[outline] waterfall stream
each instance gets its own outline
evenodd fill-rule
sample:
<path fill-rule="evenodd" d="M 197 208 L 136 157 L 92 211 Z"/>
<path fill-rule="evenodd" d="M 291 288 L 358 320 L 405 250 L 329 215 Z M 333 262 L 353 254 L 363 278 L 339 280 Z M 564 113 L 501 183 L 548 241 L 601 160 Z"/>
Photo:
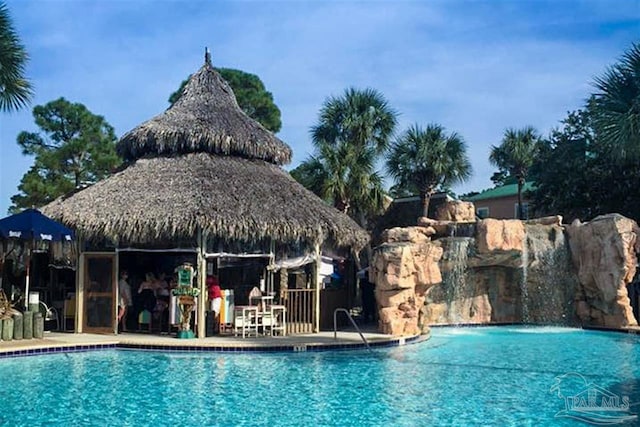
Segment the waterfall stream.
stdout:
<path fill-rule="evenodd" d="M 570 274 L 570 256 L 567 243 L 562 229 L 545 227 L 533 225 L 526 225 L 527 244 L 523 253 L 523 282 L 522 286 L 523 322 L 566 324 L 570 319 L 573 312 L 572 285 L 573 281 Z"/>
<path fill-rule="evenodd" d="M 525 227 L 525 232 L 523 240 L 522 252 L 521 259 L 521 268 L 522 270 L 520 284 L 521 297 L 522 313 L 522 323 L 530 323 L 531 321 L 529 314 L 529 300 L 528 281 L 529 259 L 529 245 L 527 233 Z"/>
<path fill-rule="evenodd" d="M 446 242 L 444 256 L 444 260 L 448 265 L 447 271 L 443 274 L 443 281 L 446 287 L 445 297 L 448 308 L 448 312 L 447 319 L 449 323 L 464 323 L 469 322 L 471 301 L 473 296 L 473 290 L 466 279 L 467 267 L 470 246 L 476 241 L 472 238 L 466 237 L 450 237 L 450 238 L 441 239 Z"/>

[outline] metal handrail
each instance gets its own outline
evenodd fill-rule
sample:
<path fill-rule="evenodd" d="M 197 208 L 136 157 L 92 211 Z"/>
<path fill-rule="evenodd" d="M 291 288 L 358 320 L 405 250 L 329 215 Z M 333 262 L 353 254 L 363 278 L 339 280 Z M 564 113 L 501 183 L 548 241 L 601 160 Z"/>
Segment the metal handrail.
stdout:
<path fill-rule="evenodd" d="M 337 312 L 344 312 L 347 316 L 356 330 L 359 334 L 366 346 L 369 351 L 373 351 L 372 350 L 367 340 L 364 336 L 359 328 L 350 314 L 346 309 L 342 308 L 338 308 L 334 310 L 334 340 L 337 340 Z"/>

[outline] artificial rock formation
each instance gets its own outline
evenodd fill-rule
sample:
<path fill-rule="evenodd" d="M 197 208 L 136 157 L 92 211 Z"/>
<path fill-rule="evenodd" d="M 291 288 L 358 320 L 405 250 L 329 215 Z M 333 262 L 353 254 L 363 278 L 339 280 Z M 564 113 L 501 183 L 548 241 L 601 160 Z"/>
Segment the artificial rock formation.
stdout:
<path fill-rule="evenodd" d="M 489 218 L 478 222 L 477 227 L 477 240 L 478 252 L 483 253 L 498 251 L 502 252 L 507 251 L 517 251 L 522 252 L 525 235 L 525 231 L 524 222 L 519 220 L 498 220 Z"/>
<path fill-rule="evenodd" d="M 444 281 L 428 291 L 424 311 L 424 316 L 428 324 L 529 322 L 540 323 L 567 323 L 572 321 L 573 300 L 576 284 L 562 227 L 552 220 L 525 222 L 514 220 L 499 220 L 489 219 L 478 222 L 475 238 L 449 237 L 437 240 L 445 250 L 439 265 Z"/>
<path fill-rule="evenodd" d="M 476 219 L 474 203 L 458 200 L 454 200 L 452 201 L 448 201 L 439 206 L 436 212 L 436 219 L 442 221 L 467 222 L 474 222 Z"/>
<path fill-rule="evenodd" d="M 617 214 L 598 216 L 593 220 L 584 224 L 577 221 L 567 228 L 573 262 L 577 269 L 580 285 L 579 291 L 576 295 L 576 310 L 578 318 L 585 324 L 610 327 L 635 326 L 637 322 L 630 307 L 627 285 L 632 281 L 636 271 L 637 255 L 639 247 L 637 222 Z"/>
<path fill-rule="evenodd" d="M 397 334 L 415 333 L 430 324 L 487 323 L 513 322 L 592 325 L 617 328 L 638 325 L 631 308 L 627 287 L 636 273 L 636 253 L 640 252 L 639 228 L 635 222 L 618 214 L 600 216 L 586 224 L 577 222 L 565 228 L 561 225 L 562 217 L 554 216 L 527 221 L 484 219 L 475 224 L 473 237 L 454 237 L 450 231 L 452 222 L 420 218 L 421 226 L 387 230 L 386 243 L 375 250 L 374 280 L 377 285 L 376 295 L 380 308 L 380 328 L 382 332 Z"/>
<path fill-rule="evenodd" d="M 425 321 L 421 317 L 421 310 L 424 305 L 426 291 L 432 286 L 441 282 L 442 278 L 437 264 L 442 254 L 442 248 L 438 244 L 431 242 L 428 236 L 433 232 L 426 227 L 407 227 L 405 232 L 390 230 L 385 236 L 387 240 L 376 249 L 372 264 L 371 277 L 376 285 L 376 297 L 379 309 L 379 328 L 381 332 L 394 335 L 411 335 L 420 333 L 428 329 Z"/>

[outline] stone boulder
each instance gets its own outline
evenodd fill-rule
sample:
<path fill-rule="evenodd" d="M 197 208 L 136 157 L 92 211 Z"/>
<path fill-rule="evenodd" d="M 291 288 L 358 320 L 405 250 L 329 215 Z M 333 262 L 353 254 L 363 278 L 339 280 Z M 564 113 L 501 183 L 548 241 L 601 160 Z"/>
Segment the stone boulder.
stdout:
<path fill-rule="evenodd" d="M 517 220 L 500 220 L 488 218 L 477 222 L 477 253 L 486 253 L 496 251 L 517 251 L 522 252 L 525 238 L 525 229 L 523 221 Z"/>
<path fill-rule="evenodd" d="M 531 219 L 524 222 L 528 225 L 545 225 L 558 226 L 562 226 L 562 221 L 563 217 L 559 215 L 551 216 Z"/>
<path fill-rule="evenodd" d="M 472 222 L 476 220 L 475 207 L 473 203 L 459 200 L 455 200 L 451 201 L 447 201 L 439 206 L 436 212 L 436 220 L 444 221 L 465 222 Z"/>
<path fill-rule="evenodd" d="M 460 222 L 456 221 L 436 220 L 425 217 L 418 217 L 418 225 L 422 227 L 426 227 L 430 230 L 433 230 L 433 235 L 430 235 L 431 239 L 442 237 L 473 237 L 475 234 L 475 230 L 476 222 L 474 221 Z"/>
<path fill-rule="evenodd" d="M 576 312 L 581 321 L 585 324 L 617 328 L 638 325 L 633 314 L 626 286 L 632 281 L 636 271 L 638 236 L 638 226 L 636 222 L 617 214 L 610 214 L 597 217 L 588 223 L 582 223 L 578 220 L 566 228 L 568 234 L 572 261 L 577 270 L 580 284 L 580 288 L 576 295 Z"/>
<path fill-rule="evenodd" d="M 422 243 L 428 242 L 432 239 L 429 238 L 436 233 L 435 229 L 432 227 L 426 226 L 415 226 L 413 227 L 397 227 L 385 230 L 382 234 L 382 240 L 388 243 L 399 242 Z"/>
<path fill-rule="evenodd" d="M 442 248 L 437 244 L 416 237 L 422 233 L 414 234 L 410 231 L 406 233 L 396 232 L 387 237 L 395 239 L 404 236 L 408 239 L 418 240 L 418 242 L 406 241 L 402 242 L 395 240 L 379 246 L 374 253 L 370 277 L 376 286 L 375 294 L 379 309 L 379 328 L 381 332 L 393 335 L 413 335 L 423 332 L 428 329 L 426 324 L 420 317 L 421 309 L 424 305 L 425 293 L 429 287 L 441 282 L 442 278 L 437 264 L 442 254 Z"/>
<path fill-rule="evenodd" d="M 434 230 L 436 235 L 443 236 L 447 234 L 449 225 L 451 224 L 451 221 L 442 221 L 433 219 L 426 217 L 418 217 L 418 226 L 430 228 Z"/>

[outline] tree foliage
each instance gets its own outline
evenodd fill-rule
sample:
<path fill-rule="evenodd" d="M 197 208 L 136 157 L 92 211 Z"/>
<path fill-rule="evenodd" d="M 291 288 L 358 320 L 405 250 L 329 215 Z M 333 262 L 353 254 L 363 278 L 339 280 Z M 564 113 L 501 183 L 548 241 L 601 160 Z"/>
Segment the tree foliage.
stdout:
<path fill-rule="evenodd" d="M 25 67 L 28 60 L 28 55 L 25 48 L 22 44 L 12 24 L 11 18 L 6 4 L 0 1 L 0 111 L 14 111 L 26 106 L 30 101 L 33 94 L 32 88 L 30 83 L 25 77 Z"/>
<path fill-rule="evenodd" d="M 596 78 L 594 84 L 597 90 L 590 106 L 593 126 L 598 135 L 600 143 L 608 145 L 610 153 L 623 160 L 640 159 L 640 44 L 634 44 L 614 66 L 609 68 L 602 76 Z"/>
<path fill-rule="evenodd" d="M 279 109 L 275 104 L 271 93 L 267 91 L 262 81 L 258 76 L 235 69 L 221 68 L 216 68 L 216 70 L 231 87 L 241 108 L 247 115 L 260 123 L 267 129 L 272 132 L 277 133 L 281 128 L 281 113 Z M 191 76 L 182 82 L 178 90 L 171 94 L 168 101 L 172 105 L 178 100 L 181 95 L 183 90 Z"/>
<path fill-rule="evenodd" d="M 375 169 L 377 160 L 387 147 L 397 122 L 396 113 L 388 104 L 383 95 L 372 89 L 361 90 L 350 88 L 341 96 L 327 99 L 320 111 L 318 123 L 311 130 L 315 153 L 290 173 L 294 178 L 338 209 L 350 215 L 361 225 L 367 227 L 367 219 L 379 212 L 382 208 L 384 195 L 382 175 Z"/>
<path fill-rule="evenodd" d="M 598 135 L 593 126 L 593 115 L 588 108 L 569 113 L 562 123 L 562 127 L 553 131 L 548 139 L 541 143 L 540 155 L 531 170 L 537 186 L 532 192 L 532 201 L 537 214 L 560 214 L 569 222 L 576 218 L 586 220 L 602 214 L 614 212 L 636 219 L 640 218 L 640 195 L 637 191 L 640 185 L 640 162 L 611 155 L 609 145 L 598 140 Z"/>
<path fill-rule="evenodd" d="M 537 131 L 532 127 L 529 126 L 522 129 L 506 129 L 500 146 L 492 146 L 491 153 L 489 159 L 491 163 L 498 167 L 500 172 L 516 179 L 518 186 L 518 218 L 523 220 L 522 189 L 526 181 L 528 173 L 536 158 L 539 148 L 540 137 Z"/>
<path fill-rule="evenodd" d="M 583 109 L 571 113 L 563 120 L 561 128 L 553 131 L 548 139 L 541 144 L 540 156 L 532 170 L 537 188 L 532 192 L 535 211 L 540 214 L 560 213 L 569 221 L 575 218 L 587 220 L 601 214 L 616 212 L 637 220 L 640 216 L 640 117 L 640 45 L 634 43 L 617 63 L 595 80 L 596 91 L 589 99 Z"/>
<path fill-rule="evenodd" d="M 92 114 L 84 105 L 60 98 L 45 105 L 37 106 L 33 109 L 33 117 L 41 132 L 37 133 L 22 131 L 17 138 L 17 142 L 22 149 L 23 155 L 34 155 L 34 164 L 23 177 L 18 188 L 20 192 L 11 198 L 13 205 L 11 209 L 15 211 L 24 208 L 43 205 L 62 195 L 82 186 L 93 183 L 109 175 L 121 162 L 115 151 L 116 136 L 112 127 L 100 116 Z"/>
<path fill-rule="evenodd" d="M 455 132 L 447 134 L 444 128 L 437 124 L 430 124 L 424 129 L 417 125 L 413 125 L 398 138 L 392 146 L 386 163 L 387 171 L 395 181 L 395 192 L 419 193 L 423 204 L 423 216 L 427 216 L 431 196 L 438 190 L 443 190 L 454 184 L 466 181 L 471 176 L 472 168 L 466 152 L 466 145 L 463 138 Z"/>

